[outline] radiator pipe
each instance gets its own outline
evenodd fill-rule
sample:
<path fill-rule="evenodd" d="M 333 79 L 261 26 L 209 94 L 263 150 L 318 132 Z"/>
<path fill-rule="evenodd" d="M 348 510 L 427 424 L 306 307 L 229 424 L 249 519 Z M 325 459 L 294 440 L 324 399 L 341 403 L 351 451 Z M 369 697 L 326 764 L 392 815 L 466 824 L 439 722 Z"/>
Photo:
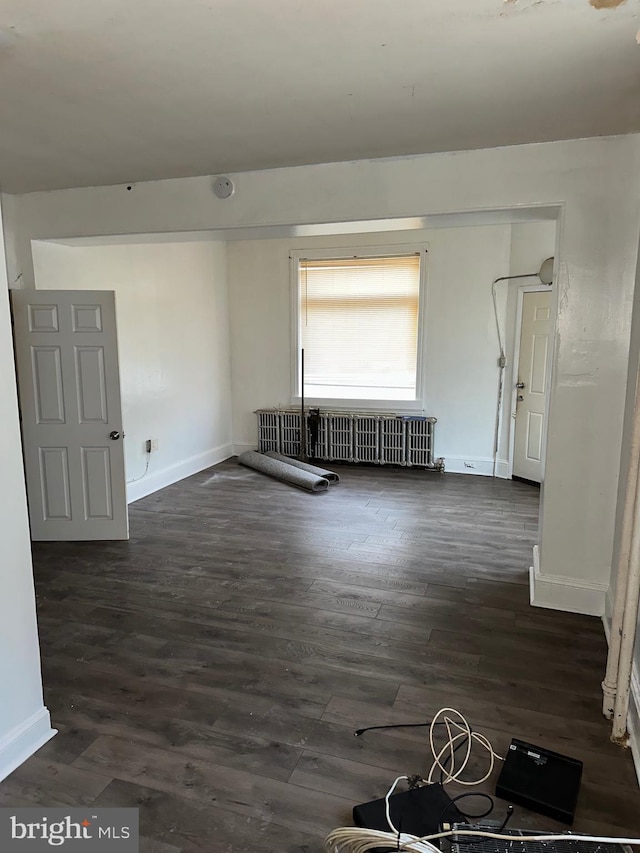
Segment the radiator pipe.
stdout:
<path fill-rule="evenodd" d="M 633 529 L 631 541 L 627 590 L 627 600 L 622 621 L 622 625 L 612 733 L 610 737 L 612 741 L 626 745 L 628 740 L 627 723 L 631 678 L 638 612 L 638 598 L 640 594 L 640 503 L 636 488 L 635 507 L 633 517 Z"/>
<path fill-rule="evenodd" d="M 617 567 L 615 597 L 611 619 L 610 642 L 605 677 L 602 683 L 603 697 L 603 715 L 608 719 L 613 719 L 617 687 L 618 673 L 625 607 L 627 602 L 631 551 L 631 543 L 638 488 L 638 481 L 640 461 L 640 398 L 636 385 L 630 452 L 622 519 Z"/>
<path fill-rule="evenodd" d="M 306 444 L 306 434 L 305 411 L 305 398 L 304 394 L 305 382 L 305 374 L 304 348 L 301 349 L 301 399 L 300 422 L 300 461 L 307 461 Z"/>
<path fill-rule="evenodd" d="M 627 721 L 640 592 L 640 478 L 638 474 L 638 463 L 640 456 L 640 404 L 637 374 L 635 391 L 629 472 L 626 490 L 618 568 L 622 570 L 622 577 L 616 578 L 616 608 L 613 613 L 619 638 L 619 646 L 615 685 L 615 695 L 611 740 L 626 745 L 628 740 Z"/>

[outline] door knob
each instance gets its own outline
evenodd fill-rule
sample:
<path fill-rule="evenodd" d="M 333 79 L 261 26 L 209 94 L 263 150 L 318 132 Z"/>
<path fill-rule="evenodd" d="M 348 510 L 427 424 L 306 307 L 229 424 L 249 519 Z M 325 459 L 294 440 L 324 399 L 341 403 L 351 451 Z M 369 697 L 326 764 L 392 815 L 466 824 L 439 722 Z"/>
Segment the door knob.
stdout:
<path fill-rule="evenodd" d="M 114 431 L 111 431 L 109 436 L 111 440 L 118 440 L 120 437 L 120 432 L 116 430 L 112 430 Z"/>
<path fill-rule="evenodd" d="M 516 384 L 516 388 L 520 389 L 524 389 L 525 388 L 525 384 L 522 382 L 517 382 Z"/>

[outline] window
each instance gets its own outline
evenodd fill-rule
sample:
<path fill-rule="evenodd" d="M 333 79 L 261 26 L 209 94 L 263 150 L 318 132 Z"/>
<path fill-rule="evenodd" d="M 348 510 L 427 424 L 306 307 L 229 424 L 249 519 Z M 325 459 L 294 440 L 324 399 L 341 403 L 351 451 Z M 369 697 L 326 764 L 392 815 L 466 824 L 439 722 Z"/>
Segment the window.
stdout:
<path fill-rule="evenodd" d="M 396 255 L 297 259 L 298 297 L 298 345 L 304 349 L 305 371 L 305 396 L 315 398 L 389 400 L 416 400 L 417 362 L 421 266 L 420 252 Z"/>

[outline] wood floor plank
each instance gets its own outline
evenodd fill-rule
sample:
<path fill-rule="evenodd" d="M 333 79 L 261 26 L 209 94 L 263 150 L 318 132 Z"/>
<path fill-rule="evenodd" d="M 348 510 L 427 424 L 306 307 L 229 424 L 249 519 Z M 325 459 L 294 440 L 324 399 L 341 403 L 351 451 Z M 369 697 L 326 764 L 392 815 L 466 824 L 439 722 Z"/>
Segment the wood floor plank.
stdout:
<path fill-rule="evenodd" d="M 67 644 L 81 642 L 84 638 L 99 633 L 99 639 L 92 640 L 94 647 L 117 647 L 153 657 L 164 656 L 170 642 L 166 637 L 173 637 L 173 642 L 194 643 L 207 646 L 215 642 L 217 649 L 254 650 L 262 642 L 264 651 L 284 660 L 300 659 L 301 652 L 296 651 L 302 628 L 299 621 L 257 620 L 256 616 L 235 612 L 225 617 L 218 609 L 205 619 L 171 618 L 171 612 L 163 618 L 159 607 L 151 617 L 134 611 L 98 605 L 82 615 L 83 620 L 91 620 L 91 626 L 82 621 L 73 622 L 46 617 L 47 629 L 59 641 Z M 405 663 L 409 655 L 430 663 L 453 661 L 477 669 L 481 657 L 462 648 L 447 650 L 439 645 L 437 653 L 428 645 L 429 631 L 406 631 L 407 639 L 401 639 L 403 631 L 390 629 L 389 623 L 372 619 L 359 631 L 305 624 L 305 657 L 317 656 L 326 657 L 333 649 L 338 660 L 347 647 L 352 655 L 369 655 Z M 194 616 L 190 610 L 180 614 L 184 617 Z M 263 634 L 262 641 L 255 634 Z"/>
<path fill-rule="evenodd" d="M 56 722 L 58 734 L 38 751 L 38 758 L 44 761 L 69 764 L 76 758 L 97 738 L 99 733 L 89 727 L 77 726 L 72 723 L 67 723 L 62 714 L 58 714 Z"/>
<path fill-rule="evenodd" d="M 160 846 L 157 853 L 172 853 L 176 848 L 182 853 L 213 853 L 217 851 L 250 851 L 254 853 L 320 853 L 318 836 L 311 833 L 301 832 L 274 823 L 266 818 L 254 818 L 218 807 L 215 803 L 202 804 L 189 799 L 141 785 L 114 780 L 96 800 L 96 805 L 105 807 L 132 806 L 139 808 L 141 832 L 156 839 Z M 141 853 L 145 853 L 145 848 L 141 843 Z"/>
<path fill-rule="evenodd" d="M 85 735 L 87 749 L 100 735 L 107 735 L 138 744 L 147 745 L 215 764 L 235 767 L 271 778 L 287 781 L 303 750 L 282 740 L 277 740 L 261 733 L 250 734 L 246 731 L 231 732 L 228 728 L 214 727 L 215 715 L 202 714 L 198 720 L 187 709 L 184 718 L 177 716 L 167 717 L 161 708 L 152 709 L 133 707 L 127 703 L 115 704 L 73 693 L 56 696 L 59 718 Z M 259 715 L 259 709 L 247 710 L 248 715 Z M 69 756 L 68 763 L 72 763 L 81 753 Z"/>
<path fill-rule="evenodd" d="M 395 698 L 400 681 L 392 665 L 383 671 L 379 679 L 371 678 L 375 666 L 368 656 L 363 656 L 360 672 L 355 672 L 356 662 L 349 664 L 349 648 L 343 651 L 343 663 L 330 658 L 327 666 L 307 662 L 298 663 L 295 648 L 288 660 L 269 659 L 259 648 L 250 653 L 191 644 L 169 643 L 164 654 L 153 657 L 137 654 L 127 649 L 70 644 L 60 647 L 55 658 L 43 658 L 46 674 L 55 673 L 68 685 L 78 684 L 95 672 L 97 677 L 109 676 L 109 685 L 115 681 L 114 690 L 118 691 L 117 681 L 123 673 L 129 683 L 125 688 L 134 696 L 144 689 L 143 680 L 151 686 L 205 694 L 213 700 L 225 701 L 225 690 L 239 691 L 269 699 L 273 696 L 274 684 L 278 685 L 278 696 L 287 704 L 313 716 L 319 716 L 332 695 L 359 695 L 384 704 L 391 704 Z M 420 682 L 422 677 L 419 665 L 408 663 L 405 670 Z M 151 702 L 145 690 L 144 701 Z"/>
<path fill-rule="evenodd" d="M 82 598 L 69 596 L 62 602 L 46 602 L 49 615 L 42 618 L 54 631 L 59 622 L 55 614 L 55 609 L 59 603 L 72 605 L 73 615 L 63 618 L 65 624 L 90 620 L 106 627 L 125 630 L 139 619 L 147 632 L 153 631 L 166 641 L 175 634 L 168 622 L 175 623 L 178 631 L 199 631 L 200 638 L 208 638 L 208 628 L 219 629 L 248 630 L 287 638 L 292 635 L 297 638 L 304 631 L 305 636 L 340 637 L 349 645 L 365 642 L 394 651 L 395 642 L 423 646 L 431 634 L 423 626 L 382 621 L 366 615 L 310 609 L 301 606 L 269 601 L 247 601 L 234 596 L 213 609 L 196 604 L 154 599 L 152 614 L 145 614 L 149 602 L 143 597 L 130 594 L 127 599 L 115 603 L 107 598 L 93 599 L 93 607 L 77 612 Z M 184 623 L 189 623 L 195 627 L 185 627 Z"/>
<path fill-rule="evenodd" d="M 182 853 L 182 849 L 174 846 L 175 845 L 166 844 L 156 839 L 141 835 L 139 838 L 139 853 Z"/>
<path fill-rule="evenodd" d="M 306 748 L 318 754 L 342 758 L 384 769 L 387 774 L 397 774 L 399 766 L 415 766 L 417 754 L 424 751 L 424 732 L 421 739 L 418 734 L 404 742 L 384 733 L 380 733 L 374 738 L 355 738 L 352 727 L 334 723 L 327 719 L 316 720 L 301 717 L 275 706 L 265 711 L 252 713 L 242 710 L 222 714 L 214 723 L 215 729 L 236 734 L 256 735 L 260 733 L 271 740 L 299 748 Z M 393 709 L 389 708 L 385 720 L 393 715 Z"/>
<path fill-rule="evenodd" d="M 438 627 L 447 628 L 457 625 L 461 632 L 471 636 L 475 631 L 486 633 L 492 626 L 496 628 L 501 625 L 509 627 L 515 623 L 515 615 L 513 611 L 482 605 L 460 605 L 426 595 L 427 606 L 423 601 L 413 607 L 409 606 L 380 605 L 377 615 L 379 619 L 396 623 L 401 622 L 432 628 Z"/>
<path fill-rule="evenodd" d="M 364 764 L 338 757 L 320 754 L 305 749 L 290 779 L 290 783 L 316 791 L 338 795 L 356 804 L 383 797 L 389 789 L 389 771 L 371 764 Z M 396 773 L 402 774 L 402 767 L 399 761 Z"/>
<path fill-rule="evenodd" d="M 320 834 L 337 814 L 343 820 L 349 815 L 350 801 L 230 767 L 219 768 L 209 762 L 190 758 L 145 745 L 133 744 L 126 740 L 101 735 L 71 766 L 93 773 L 98 773 L 136 784 L 143 783 L 155 789 L 203 804 L 215 803 L 225 810 L 299 831 Z"/>
<path fill-rule="evenodd" d="M 23 802 L 50 806 L 73 806 L 90 805 L 112 780 L 113 776 L 93 768 L 85 769 L 42 759 L 38 754 L 16 770 L 0 787 L 0 806 L 12 805 L 14 796 Z"/>
<path fill-rule="evenodd" d="M 540 657 L 547 660 L 557 655 L 558 638 L 543 632 L 520 627 L 514 624 L 512 627 L 501 626 L 500 631 L 493 633 L 475 633 L 473 637 L 473 647 L 476 654 L 493 657 L 498 660 L 506 658 L 511 660 L 516 655 L 523 657 L 527 656 Z M 575 636 L 572 643 L 571 663 L 575 666 L 575 661 L 579 661 L 581 667 L 600 669 L 602 655 L 606 653 L 606 639 L 589 634 Z M 450 630 L 450 625 L 448 629 L 435 627 L 431 629 L 428 641 L 431 646 L 455 651 L 469 649 L 470 636 L 455 630 Z"/>

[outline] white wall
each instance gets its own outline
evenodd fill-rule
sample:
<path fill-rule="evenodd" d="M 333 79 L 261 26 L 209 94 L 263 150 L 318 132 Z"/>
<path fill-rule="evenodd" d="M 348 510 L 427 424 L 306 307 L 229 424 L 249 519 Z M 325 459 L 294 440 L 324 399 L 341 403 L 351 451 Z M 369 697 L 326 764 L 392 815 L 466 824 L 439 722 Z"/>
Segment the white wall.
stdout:
<path fill-rule="evenodd" d="M 56 733 L 51 729 L 49 713 L 43 704 L 42 687 L 33 580 L 19 424 L 17 414 L 17 401 L 4 249 L 0 240 L 0 434 L 2 438 L 0 442 L 0 537 L 2 548 L 0 575 L 0 781 Z"/>
<path fill-rule="evenodd" d="M 510 275 L 520 275 L 538 272 L 542 263 L 546 258 L 554 256 L 556 248 L 556 224 L 553 220 L 524 223 L 514 223 L 511 232 L 511 248 Z M 530 283 L 537 284 L 536 280 L 531 278 Z"/>
<path fill-rule="evenodd" d="M 209 176 L 137 184 L 130 193 L 124 186 L 96 187 L 17 196 L 12 207 L 11 278 L 33 283 L 32 240 L 58 237 L 197 230 L 245 226 L 337 222 L 559 204 L 561 208 L 561 251 L 557 289 L 558 306 L 554 372 L 552 379 L 540 567 L 532 588 L 534 601 L 546 606 L 602 614 L 610 574 L 630 331 L 630 302 L 633 293 L 640 221 L 640 136 L 622 136 L 380 160 L 327 164 L 234 175 L 236 192 L 228 201 L 215 198 Z"/>
<path fill-rule="evenodd" d="M 228 270 L 230 290 L 234 442 L 237 449 L 256 446 L 256 408 L 290 404 L 292 389 L 292 292 L 290 251 L 385 245 L 426 245 L 428 250 L 424 347 L 420 356 L 423 368 L 423 406 L 426 414 L 437 417 L 435 453 L 446 458 L 447 471 L 491 473 L 497 385 L 497 346 L 490 287 L 493 278 L 509 273 L 511 226 L 499 225 L 325 237 L 241 241 L 228 243 Z M 465 468 L 464 461 L 474 465 L 473 469 Z"/>
<path fill-rule="evenodd" d="M 168 243 L 74 247 L 35 241 L 33 251 L 36 286 L 40 289 L 96 289 L 115 290 L 126 466 L 129 500 L 134 500 L 232 455 L 228 309 L 225 243 L 204 241 Z M 148 473 L 144 474 L 147 458 L 145 443 L 151 437 L 159 440 L 159 450 L 150 454 Z"/>

